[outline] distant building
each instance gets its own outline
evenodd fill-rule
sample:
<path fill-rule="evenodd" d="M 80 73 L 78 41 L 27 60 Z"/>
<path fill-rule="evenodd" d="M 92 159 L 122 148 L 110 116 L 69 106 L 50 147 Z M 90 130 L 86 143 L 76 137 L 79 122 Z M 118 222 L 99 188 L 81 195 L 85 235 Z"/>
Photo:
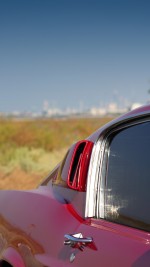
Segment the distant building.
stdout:
<path fill-rule="evenodd" d="M 98 108 L 94 107 L 90 109 L 90 115 L 95 116 L 104 116 L 109 114 L 112 115 L 121 114 L 127 112 L 127 108 L 119 108 L 117 104 L 113 102 L 109 104 L 104 108 Z"/>
<path fill-rule="evenodd" d="M 106 115 L 106 109 L 104 108 L 100 108 L 92 107 L 89 112 L 91 114 L 89 115 L 96 116 L 102 116 Z"/>

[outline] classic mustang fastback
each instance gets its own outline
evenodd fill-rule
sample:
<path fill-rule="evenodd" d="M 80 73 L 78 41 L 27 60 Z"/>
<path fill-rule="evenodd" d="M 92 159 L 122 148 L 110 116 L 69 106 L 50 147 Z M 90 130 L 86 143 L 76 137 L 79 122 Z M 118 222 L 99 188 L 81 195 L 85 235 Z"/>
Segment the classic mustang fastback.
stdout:
<path fill-rule="evenodd" d="M 109 123 L 94 133 L 85 140 L 82 140 L 72 145 L 64 158 L 46 178 L 38 188 L 30 191 L 0 191 L 0 266 L 7 267 L 68 267 L 72 266 L 85 267 L 149 267 L 150 265 L 150 105 L 139 108 L 128 113 Z"/>

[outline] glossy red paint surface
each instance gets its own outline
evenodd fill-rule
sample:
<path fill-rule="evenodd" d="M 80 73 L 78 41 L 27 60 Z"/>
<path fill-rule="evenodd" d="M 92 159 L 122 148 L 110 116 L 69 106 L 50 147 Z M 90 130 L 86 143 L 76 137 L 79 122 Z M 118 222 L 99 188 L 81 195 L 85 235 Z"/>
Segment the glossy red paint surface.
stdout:
<path fill-rule="evenodd" d="M 150 259 L 150 238 L 149 234 L 142 231 L 138 231 L 127 227 L 115 225 L 102 220 L 86 219 L 85 220 L 81 217 L 79 215 L 71 204 L 65 204 L 62 200 L 57 200 L 52 192 L 50 197 L 46 188 L 41 188 L 43 189 L 32 192 L 7 192 L 13 200 L 10 206 L 6 208 L 3 216 L 1 219 L 1 237 L 5 245 L 1 251 L 3 258 L 8 260 L 15 266 L 50 266 L 71 266 L 70 259 L 71 254 L 75 253 L 76 257 L 74 261 L 73 265 L 78 266 L 99 266 L 99 262 L 101 262 L 102 266 L 148 266 L 147 263 Z M 94 243 L 94 249 L 91 247 L 85 247 L 83 251 L 63 246 L 64 238 L 65 233 L 81 233 L 86 237 L 88 236 L 92 236 Z M 7 250 L 10 246 L 12 247 L 11 256 L 8 256 Z M 6 193 L 2 200 L 8 197 Z M 19 207 L 15 204 L 19 202 Z M 4 203 L 1 202 L 0 208 Z"/>
<path fill-rule="evenodd" d="M 84 216 L 86 196 L 86 192 L 77 191 L 69 188 L 67 179 L 70 168 L 75 147 L 74 145 L 63 161 L 57 168 L 45 181 L 40 187 L 35 190 L 27 191 L 0 191 L 0 258 L 5 260 L 15 267 L 51 267 L 76 266 L 97 267 L 101 266 L 106 267 L 146 267 L 150 266 L 150 233 L 134 229 L 130 227 L 108 222 L 102 219 L 86 218 Z M 150 113 L 150 105 L 131 112 L 113 121 L 100 129 L 88 138 L 90 144 L 86 151 L 89 160 L 93 144 L 103 132 L 114 125 L 140 116 L 144 116 Z M 84 238 L 91 237 L 93 242 L 84 246 L 83 251 L 76 246 L 64 246 L 65 234 L 76 234 L 81 232 Z M 86 157 L 81 168 L 88 168 L 89 161 L 84 165 Z M 86 183 L 86 179 L 82 180 Z"/>

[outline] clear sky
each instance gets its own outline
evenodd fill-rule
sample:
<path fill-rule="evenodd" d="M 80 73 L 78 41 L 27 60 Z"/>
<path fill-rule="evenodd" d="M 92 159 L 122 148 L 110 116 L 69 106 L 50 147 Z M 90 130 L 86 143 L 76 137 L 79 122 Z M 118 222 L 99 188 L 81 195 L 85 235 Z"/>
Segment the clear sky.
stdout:
<path fill-rule="evenodd" d="M 76 108 L 80 106 L 88 107 L 97 106 L 108 103 L 113 101 L 117 101 L 123 104 L 125 101 L 144 102 L 149 98 L 147 91 L 150 87 L 150 0 L 0 0 L 0 111 L 9 111 L 18 110 L 22 111 L 31 110 L 41 110 L 45 99 L 49 102 L 49 107 L 56 106 L 61 108 L 72 107 Z"/>

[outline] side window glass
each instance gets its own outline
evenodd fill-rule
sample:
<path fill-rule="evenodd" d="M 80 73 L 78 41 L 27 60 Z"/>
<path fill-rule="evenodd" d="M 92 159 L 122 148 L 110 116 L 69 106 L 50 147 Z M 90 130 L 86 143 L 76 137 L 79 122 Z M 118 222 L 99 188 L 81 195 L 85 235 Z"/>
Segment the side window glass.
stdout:
<path fill-rule="evenodd" d="M 149 210 L 150 196 L 150 122 L 147 122 L 140 124 L 126 128 L 116 133 L 111 135 L 108 140 L 109 140 L 108 148 L 106 150 L 107 155 L 107 159 L 105 187 L 105 206 L 104 215 L 105 219 L 110 221 L 145 230 L 150 232 L 150 214 Z"/>

